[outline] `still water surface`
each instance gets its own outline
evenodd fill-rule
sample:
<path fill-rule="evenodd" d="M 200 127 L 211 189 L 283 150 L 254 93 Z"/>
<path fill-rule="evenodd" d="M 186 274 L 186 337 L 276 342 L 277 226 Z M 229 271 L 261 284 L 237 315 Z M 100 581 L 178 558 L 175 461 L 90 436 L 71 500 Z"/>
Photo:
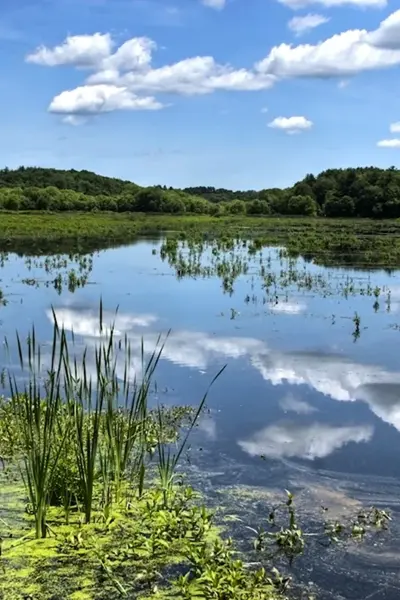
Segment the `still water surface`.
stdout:
<path fill-rule="evenodd" d="M 10 255 L 0 270 L 0 284 L 7 302 L 0 310 L 0 336 L 13 339 L 16 329 L 25 336 L 34 322 L 39 339 L 50 340 L 53 326 L 51 306 L 67 330 L 73 330 L 84 345 L 93 345 L 98 333 L 98 313 L 100 296 L 109 322 L 115 318 L 116 333 L 129 336 L 135 350 L 131 372 L 139 365 L 141 337 L 149 354 L 154 348 L 159 334 L 171 330 L 157 374 L 157 390 L 153 398 L 164 403 L 198 403 L 212 378 L 224 364 L 227 368 L 213 387 L 208 400 L 209 414 L 203 419 L 192 445 L 203 450 L 192 455 L 192 469 L 204 473 L 203 484 L 211 493 L 220 486 L 293 487 L 311 495 L 317 503 L 336 493 L 347 504 L 356 498 L 385 505 L 397 511 L 397 495 L 400 478 L 400 365 L 398 352 L 400 337 L 400 273 L 375 270 L 325 268 L 299 259 L 290 261 L 276 248 L 265 249 L 248 259 L 246 271 L 233 282 L 233 292 L 224 292 L 221 278 L 210 272 L 181 278 L 181 271 L 160 257 L 160 241 L 142 240 L 132 245 L 99 252 L 92 257 L 92 267 L 82 288 L 55 290 L 52 281 L 60 271 L 64 277 L 74 264 L 62 269 L 45 268 L 44 260 Z M 386 573 L 381 560 L 376 578 L 371 569 L 364 587 L 341 568 L 341 585 L 324 575 L 328 565 L 321 565 L 306 576 L 323 588 L 326 598 L 367 598 L 372 590 L 376 599 L 400 598 L 396 585 L 399 562 L 397 551 L 393 546 Z M 372 555 L 359 559 L 354 571 L 370 568 Z M 209 265 L 213 254 L 206 248 L 200 260 Z M 361 319 L 356 333 L 355 313 Z M 287 271 L 293 272 L 288 282 Z"/>

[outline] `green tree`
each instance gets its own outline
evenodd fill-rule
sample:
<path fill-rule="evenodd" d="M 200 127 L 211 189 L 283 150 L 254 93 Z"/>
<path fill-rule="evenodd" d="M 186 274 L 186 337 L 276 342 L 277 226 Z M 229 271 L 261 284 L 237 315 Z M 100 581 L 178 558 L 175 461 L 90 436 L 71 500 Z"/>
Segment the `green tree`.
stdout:
<path fill-rule="evenodd" d="M 305 196 L 298 195 L 289 197 L 288 206 L 288 213 L 293 215 L 316 216 L 317 214 L 317 204 L 315 200 L 310 196 Z"/>
<path fill-rule="evenodd" d="M 355 208 L 355 203 L 353 199 L 349 196 L 343 196 L 339 197 L 335 195 L 336 194 L 332 192 L 327 194 L 327 198 L 324 204 L 323 209 L 324 214 L 328 217 L 349 217 L 354 216 Z"/>
<path fill-rule="evenodd" d="M 265 200 L 254 200 L 246 203 L 246 210 L 247 214 L 252 215 L 267 215 L 271 213 L 271 209 L 269 203 Z"/>

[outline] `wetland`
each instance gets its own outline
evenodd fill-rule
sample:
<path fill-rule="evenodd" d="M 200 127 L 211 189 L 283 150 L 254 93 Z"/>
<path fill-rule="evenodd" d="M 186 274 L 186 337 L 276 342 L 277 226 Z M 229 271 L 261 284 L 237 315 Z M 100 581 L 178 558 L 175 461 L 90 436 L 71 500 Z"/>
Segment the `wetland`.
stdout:
<path fill-rule="evenodd" d="M 2 342 L 1 471 L 0 511 L 1 549 L 0 598 L 8 600 L 127 598 L 354 599 L 396 600 L 399 596 L 399 509 L 400 375 L 398 352 L 400 329 L 400 225 L 396 220 L 383 222 L 284 218 L 234 218 L 96 215 L 3 214 L 2 218 L 0 269 L 0 334 Z"/>

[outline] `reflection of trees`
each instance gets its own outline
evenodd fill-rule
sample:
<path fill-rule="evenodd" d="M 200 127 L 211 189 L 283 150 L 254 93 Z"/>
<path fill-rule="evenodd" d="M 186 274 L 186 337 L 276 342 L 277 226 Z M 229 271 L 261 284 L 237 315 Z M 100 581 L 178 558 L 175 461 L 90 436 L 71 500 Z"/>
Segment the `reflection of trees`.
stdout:
<path fill-rule="evenodd" d="M 51 239 L 47 240 L 41 238 L 37 240 L 33 238 L 2 240 L 1 245 L 2 252 L 7 252 L 14 253 L 23 258 L 30 256 L 34 257 L 45 256 L 51 256 L 61 254 L 87 254 L 101 251 L 102 250 L 131 246 L 143 240 L 142 236 L 140 240 L 135 232 L 131 237 L 125 236 L 123 241 L 119 241 L 114 239 L 93 235 L 94 237 L 74 239 L 69 238 Z M 149 238 L 149 242 L 156 242 L 160 239 L 159 235 L 154 234 Z"/>

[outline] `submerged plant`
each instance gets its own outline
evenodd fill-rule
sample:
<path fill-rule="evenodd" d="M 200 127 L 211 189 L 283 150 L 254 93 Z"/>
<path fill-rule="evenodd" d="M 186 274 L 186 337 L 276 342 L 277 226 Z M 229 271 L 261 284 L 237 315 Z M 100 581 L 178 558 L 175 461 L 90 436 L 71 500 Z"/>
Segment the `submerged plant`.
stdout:
<path fill-rule="evenodd" d="M 353 320 L 354 327 L 353 334 L 354 341 L 355 341 L 359 338 L 360 334 L 360 329 L 361 319 L 357 312 L 355 312 L 354 316 L 352 320 Z"/>

